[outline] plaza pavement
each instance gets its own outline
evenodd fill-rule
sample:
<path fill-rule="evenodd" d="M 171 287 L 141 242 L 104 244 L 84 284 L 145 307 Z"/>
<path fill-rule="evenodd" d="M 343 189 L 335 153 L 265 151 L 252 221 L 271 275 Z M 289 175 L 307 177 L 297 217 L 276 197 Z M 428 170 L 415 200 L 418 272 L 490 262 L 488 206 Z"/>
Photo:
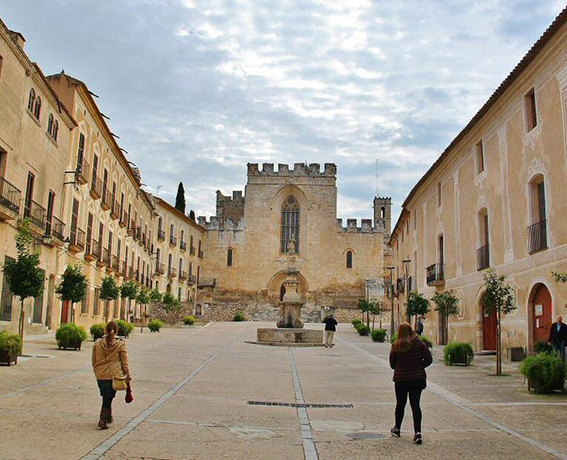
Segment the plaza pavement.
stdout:
<path fill-rule="evenodd" d="M 0 367 L 0 460 L 9 459 L 247 459 L 305 459 L 440 458 L 446 459 L 487 458 L 516 459 L 567 458 L 567 397 L 560 395 L 530 395 L 512 365 L 505 368 L 511 376 L 493 377 L 494 357 L 480 357 L 468 368 L 443 366 L 440 347 L 434 347 L 435 362 L 429 371 L 429 386 L 423 397 L 424 425 L 424 445 L 412 445 L 411 413 L 408 406 L 401 439 L 388 436 L 393 422 L 394 401 L 392 375 L 387 363 L 389 345 L 372 343 L 368 337 L 359 337 L 350 325 L 340 324 L 334 349 L 269 347 L 244 343 L 255 338 L 256 328 L 270 325 L 259 323 L 213 323 L 205 327 L 165 329 L 160 333 L 137 332 L 128 340 L 135 400 L 128 406 L 120 393 L 114 405 L 116 420 L 108 431 L 96 430 L 100 399 L 90 365 L 91 342 L 85 342 L 81 352 L 57 350 L 53 336 L 36 337 L 26 343 L 25 354 L 36 356 L 11 367 Z M 288 405 L 249 405 L 250 401 Z"/>

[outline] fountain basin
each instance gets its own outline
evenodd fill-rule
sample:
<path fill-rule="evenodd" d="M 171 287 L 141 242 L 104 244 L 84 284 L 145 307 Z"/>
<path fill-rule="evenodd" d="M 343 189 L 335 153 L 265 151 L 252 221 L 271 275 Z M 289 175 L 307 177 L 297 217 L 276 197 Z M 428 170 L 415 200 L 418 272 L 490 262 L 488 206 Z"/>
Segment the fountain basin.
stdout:
<path fill-rule="evenodd" d="M 275 346 L 315 347 L 318 346 L 323 346 L 323 331 L 321 330 L 290 328 L 259 328 L 257 331 L 257 341 L 252 343 Z"/>

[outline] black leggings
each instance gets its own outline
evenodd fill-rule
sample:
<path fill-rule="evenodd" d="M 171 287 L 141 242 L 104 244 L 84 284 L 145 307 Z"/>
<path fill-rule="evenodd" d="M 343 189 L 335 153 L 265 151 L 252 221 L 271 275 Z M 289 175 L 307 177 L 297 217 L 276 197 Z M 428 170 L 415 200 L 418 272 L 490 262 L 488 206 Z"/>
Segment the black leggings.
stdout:
<path fill-rule="evenodd" d="M 103 402 L 102 403 L 102 407 L 105 408 L 110 409 L 112 405 L 112 402 L 116 394 L 116 392 L 113 388 L 112 384 L 112 380 L 97 380 L 98 385 Z"/>
<path fill-rule="evenodd" d="M 395 419 L 395 427 L 400 430 L 404 415 L 408 394 L 413 415 L 414 429 L 415 433 L 420 433 L 421 431 L 422 414 L 420 406 L 420 402 L 421 394 L 426 385 L 425 380 L 416 380 L 418 381 L 402 382 L 396 382 L 395 385 L 396 402 Z"/>

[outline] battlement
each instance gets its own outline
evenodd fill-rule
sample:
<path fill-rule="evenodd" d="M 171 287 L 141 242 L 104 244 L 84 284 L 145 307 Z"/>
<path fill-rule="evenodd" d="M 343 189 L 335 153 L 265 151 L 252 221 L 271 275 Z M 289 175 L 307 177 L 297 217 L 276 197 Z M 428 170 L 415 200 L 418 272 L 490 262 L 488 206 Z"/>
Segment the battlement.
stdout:
<path fill-rule="evenodd" d="M 204 228 L 208 231 L 241 231 L 244 229 L 243 225 L 243 221 L 236 222 L 230 218 L 225 219 L 215 216 L 211 216 L 208 221 L 205 216 L 198 216 L 198 224 Z"/>
<path fill-rule="evenodd" d="M 373 219 L 361 219 L 361 224 L 362 225 L 358 226 L 358 219 L 347 219 L 346 223 L 346 227 L 343 227 L 343 219 L 338 217 L 337 222 L 337 226 L 340 230 L 344 232 L 359 233 L 378 233 L 383 232 L 383 228 L 377 226 L 373 226 Z"/>
<path fill-rule="evenodd" d="M 228 221 L 229 219 L 236 223 L 240 222 L 243 219 L 244 215 L 245 197 L 241 191 L 233 191 L 231 196 L 226 196 L 217 190 L 216 195 L 216 217 L 224 222 Z"/>
<path fill-rule="evenodd" d="M 232 196 L 224 195 L 220 190 L 216 190 L 216 199 L 217 207 L 221 203 L 237 205 L 244 205 L 245 198 L 242 191 L 233 191 Z"/>
<path fill-rule="evenodd" d="M 248 176 L 258 176 L 262 175 L 267 176 L 296 176 L 319 177 L 336 177 L 337 171 L 336 163 L 325 163 L 323 171 L 321 171 L 321 165 L 318 163 L 305 164 L 307 163 L 295 163 L 291 170 L 288 164 L 278 164 L 278 168 L 276 172 L 273 163 L 262 163 L 262 168 L 260 171 L 258 163 L 248 163 Z"/>

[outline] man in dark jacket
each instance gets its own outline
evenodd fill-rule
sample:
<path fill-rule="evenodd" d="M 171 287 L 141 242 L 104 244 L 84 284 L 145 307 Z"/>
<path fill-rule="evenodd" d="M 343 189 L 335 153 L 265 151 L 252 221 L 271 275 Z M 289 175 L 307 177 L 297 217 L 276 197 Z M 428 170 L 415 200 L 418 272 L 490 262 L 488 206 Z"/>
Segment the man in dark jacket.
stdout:
<path fill-rule="evenodd" d="M 564 324 L 562 316 L 558 316 L 557 322 L 553 323 L 551 327 L 549 341 L 553 346 L 554 350 L 559 352 L 562 359 L 565 360 L 565 347 L 567 340 L 567 325 Z"/>
<path fill-rule="evenodd" d="M 336 330 L 337 322 L 334 318 L 333 314 L 331 314 L 325 318 L 323 322 L 325 323 L 324 340 L 325 347 L 329 347 L 329 348 L 334 346 L 333 341 L 334 334 Z"/>

